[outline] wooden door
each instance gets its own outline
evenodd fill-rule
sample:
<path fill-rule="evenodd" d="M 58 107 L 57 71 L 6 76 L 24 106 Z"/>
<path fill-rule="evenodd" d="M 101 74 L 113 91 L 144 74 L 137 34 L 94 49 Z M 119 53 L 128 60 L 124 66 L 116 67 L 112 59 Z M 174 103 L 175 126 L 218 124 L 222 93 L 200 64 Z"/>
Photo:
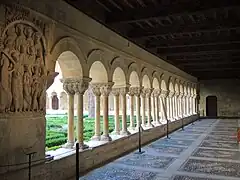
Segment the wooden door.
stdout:
<path fill-rule="evenodd" d="M 206 115 L 210 117 L 217 117 L 217 97 L 215 96 L 208 96 L 206 99 Z"/>

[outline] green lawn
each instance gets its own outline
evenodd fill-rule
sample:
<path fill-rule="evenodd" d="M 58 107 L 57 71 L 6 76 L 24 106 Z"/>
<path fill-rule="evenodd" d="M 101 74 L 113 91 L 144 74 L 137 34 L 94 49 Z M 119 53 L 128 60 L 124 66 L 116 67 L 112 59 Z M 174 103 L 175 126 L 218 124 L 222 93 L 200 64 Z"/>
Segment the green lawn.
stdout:
<path fill-rule="evenodd" d="M 61 116 L 58 115 L 54 116 L 46 116 L 46 149 L 49 150 L 53 150 L 57 149 L 62 145 L 66 143 L 67 139 L 67 116 L 65 115 Z M 89 141 L 90 139 L 94 134 L 94 118 L 89 118 L 86 116 L 85 115 L 84 122 L 84 139 L 85 141 Z M 109 132 L 112 132 L 114 129 L 114 116 L 109 116 Z M 102 132 L 103 123 L 102 116 L 101 119 L 101 130 Z M 76 122 L 77 117 L 74 118 L 75 124 L 75 130 L 76 128 Z M 129 126 L 129 116 L 126 118 L 128 119 L 127 122 Z M 121 116 L 120 119 L 121 121 Z"/>

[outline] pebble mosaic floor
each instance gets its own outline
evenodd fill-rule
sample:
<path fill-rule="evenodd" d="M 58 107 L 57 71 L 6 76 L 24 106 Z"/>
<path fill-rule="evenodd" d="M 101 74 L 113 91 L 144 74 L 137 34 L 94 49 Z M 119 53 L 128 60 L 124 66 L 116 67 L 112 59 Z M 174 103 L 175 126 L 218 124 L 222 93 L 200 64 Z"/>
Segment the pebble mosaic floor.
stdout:
<path fill-rule="evenodd" d="M 240 147 L 236 141 L 236 128 L 239 120 L 227 119 L 222 120 L 208 119 L 203 120 L 197 121 L 193 125 L 189 125 L 184 128 L 184 131 L 180 130 L 176 131 L 170 135 L 170 139 L 162 138 L 144 147 L 143 148 L 144 154 L 139 155 L 134 153 L 134 152 L 118 159 L 102 167 L 92 171 L 79 179 L 82 180 L 240 180 Z"/>

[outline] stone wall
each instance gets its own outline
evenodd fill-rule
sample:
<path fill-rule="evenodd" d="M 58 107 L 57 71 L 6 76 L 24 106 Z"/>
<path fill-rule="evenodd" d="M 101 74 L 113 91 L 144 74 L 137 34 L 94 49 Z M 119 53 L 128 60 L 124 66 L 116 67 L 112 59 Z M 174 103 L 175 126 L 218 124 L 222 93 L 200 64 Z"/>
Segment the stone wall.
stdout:
<path fill-rule="evenodd" d="M 80 172 L 83 173 L 106 163 L 122 155 L 127 152 L 137 149 L 138 145 L 138 135 L 137 133 L 108 143 L 94 148 L 85 150 L 79 153 L 80 157 L 79 166 L 80 164 Z M 75 152 L 65 157 L 53 160 L 53 161 L 36 165 L 32 169 L 32 179 L 37 180 L 68 180 L 74 177 L 75 173 Z M 142 144 L 146 144 L 163 136 L 166 135 L 166 125 L 161 125 L 163 126 L 158 126 L 154 128 L 146 130 L 142 133 Z M 2 175 L 0 173 L 0 179 L 7 180 L 19 179 L 23 180 L 28 178 L 28 171 L 27 166 L 26 168 L 13 172 Z M 182 123 L 182 119 L 169 123 L 169 131 L 171 132 L 181 127 Z M 188 124 L 195 120 L 199 117 L 195 115 L 195 116 L 188 117 L 183 119 L 184 124 Z"/>
<path fill-rule="evenodd" d="M 233 79 L 231 80 L 226 79 L 223 79 L 219 80 L 215 80 L 201 81 L 200 84 L 200 111 L 201 115 L 206 115 L 206 97 L 212 95 L 217 97 L 217 106 L 218 116 L 235 117 L 239 117 L 240 115 L 240 93 L 239 95 L 240 89 L 240 80 Z"/>

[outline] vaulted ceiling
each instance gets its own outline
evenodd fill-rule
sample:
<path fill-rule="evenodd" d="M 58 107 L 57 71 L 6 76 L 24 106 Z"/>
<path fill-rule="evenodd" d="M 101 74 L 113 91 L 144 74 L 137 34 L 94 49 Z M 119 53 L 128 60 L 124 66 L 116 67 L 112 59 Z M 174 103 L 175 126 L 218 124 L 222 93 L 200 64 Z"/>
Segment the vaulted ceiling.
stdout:
<path fill-rule="evenodd" d="M 240 0 L 148 0 L 65 0 L 70 4 L 86 14 L 99 21 L 105 25 L 143 48 L 192 75 L 202 79 L 227 78 L 240 78 Z"/>

